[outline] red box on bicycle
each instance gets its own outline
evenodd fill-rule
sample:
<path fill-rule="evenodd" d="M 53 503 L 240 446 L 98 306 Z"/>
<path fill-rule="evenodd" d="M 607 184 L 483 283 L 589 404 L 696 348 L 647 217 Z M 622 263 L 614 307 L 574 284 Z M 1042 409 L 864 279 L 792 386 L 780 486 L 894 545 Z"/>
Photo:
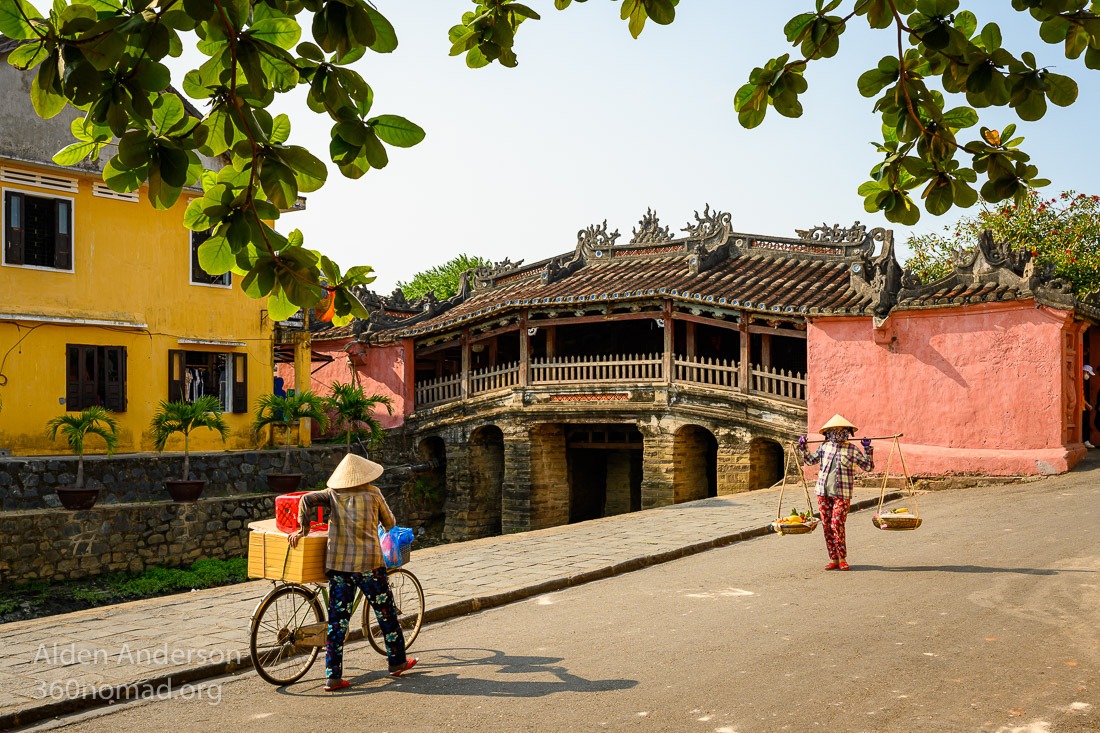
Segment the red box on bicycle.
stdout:
<path fill-rule="evenodd" d="M 298 517 L 301 497 L 310 492 L 300 491 L 277 496 L 275 500 L 275 517 L 278 530 L 287 533 L 292 533 L 299 529 Z M 322 509 L 317 507 L 317 521 L 310 521 L 310 531 L 323 531 L 327 530 L 328 525 L 322 521 Z"/>

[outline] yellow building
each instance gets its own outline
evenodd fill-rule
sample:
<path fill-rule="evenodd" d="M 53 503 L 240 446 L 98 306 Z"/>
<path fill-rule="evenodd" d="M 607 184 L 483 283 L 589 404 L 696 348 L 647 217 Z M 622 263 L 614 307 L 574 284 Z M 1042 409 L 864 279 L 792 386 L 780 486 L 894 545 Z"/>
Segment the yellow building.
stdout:
<path fill-rule="evenodd" d="M 130 195 L 116 194 L 101 182 L 97 164 L 64 169 L 50 162 L 52 154 L 71 141 L 68 131 L 73 109 L 45 122 L 34 115 L 28 96 L 30 77 L 9 67 L 0 44 L 0 150 L 3 246 L 0 284 L 0 451 L 18 455 L 68 453 L 64 440 L 50 441 L 43 432 L 48 419 L 96 403 L 119 413 L 121 452 L 152 450 L 148 426 L 158 402 L 215 393 L 223 403 L 232 434 L 224 445 L 213 431 L 199 430 L 191 437 L 192 450 L 251 447 L 250 409 L 259 395 L 272 390 L 272 326 L 262 302 L 243 294 L 234 275 L 212 277 L 200 269 L 194 252 L 203 235 L 194 235 L 182 225 L 187 203 L 200 192 L 186 192 L 170 211 L 154 210 L 143 191 Z M 102 441 L 90 438 L 88 452 L 102 452 Z M 182 449 L 182 439 L 172 438 L 168 450 Z"/>

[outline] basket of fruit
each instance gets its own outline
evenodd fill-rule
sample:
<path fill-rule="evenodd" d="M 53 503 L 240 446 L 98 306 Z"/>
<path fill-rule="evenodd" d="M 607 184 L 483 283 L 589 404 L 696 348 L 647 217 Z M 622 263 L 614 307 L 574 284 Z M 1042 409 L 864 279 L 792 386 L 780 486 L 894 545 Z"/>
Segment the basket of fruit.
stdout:
<path fill-rule="evenodd" d="M 815 530 L 819 523 L 818 519 L 808 512 L 800 512 L 796 509 L 793 509 L 791 514 L 781 518 L 772 523 L 773 530 L 780 535 L 809 533 Z"/>
<path fill-rule="evenodd" d="M 905 507 L 892 510 L 888 512 L 875 514 L 872 518 L 872 522 L 877 528 L 885 530 L 912 530 L 918 528 L 921 524 L 921 519 L 916 513 L 912 513 Z"/>

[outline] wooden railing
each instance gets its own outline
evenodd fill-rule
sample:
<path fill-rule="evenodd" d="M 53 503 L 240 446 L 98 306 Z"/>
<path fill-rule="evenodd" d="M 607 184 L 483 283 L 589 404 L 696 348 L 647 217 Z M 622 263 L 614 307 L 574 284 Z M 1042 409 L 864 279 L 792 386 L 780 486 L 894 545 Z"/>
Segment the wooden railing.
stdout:
<path fill-rule="evenodd" d="M 415 392 L 415 404 L 419 407 L 460 399 L 462 390 L 462 375 L 456 375 L 427 380 L 416 385 Z"/>
<path fill-rule="evenodd" d="M 674 366 L 673 373 L 676 382 L 735 389 L 739 389 L 739 366 L 736 361 L 713 358 L 678 356 L 674 356 L 673 362 Z"/>
<path fill-rule="evenodd" d="M 530 375 L 532 384 L 590 383 L 613 382 L 648 382 L 659 381 L 663 378 L 661 354 L 646 354 L 644 355 L 619 355 L 545 358 L 531 360 Z"/>
<path fill-rule="evenodd" d="M 470 390 L 473 395 L 509 388 L 519 384 L 520 365 L 518 361 L 494 367 L 490 367 L 471 372 L 470 377 Z"/>
<path fill-rule="evenodd" d="M 756 394 L 805 405 L 807 381 L 804 374 L 790 370 L 752 365 L 749 369 L 750 385 L 742 384 L 739 363 L 733 360 L 675 355 L 672 362 L 672 382 L 714 388 L 727 391 Z M 543 358 L 532 360 L 529 369 L 529 385 L 624 383 L 650 383 L 664 381 L 662 356 L 658 354 Z M 469 376 L 469 396 L 480 395 L 520 386 L 521 365 L 516 361 L 471 372 Z M 424 381 L 415 386 L 416 407 L 427 407 L 462 399 L 463 378 L 461 374 Z"/>
<path fill-rule="evenodd" d="M 775 368 L 753 366 L 751 370 L 752 391 L 765 394 L 782 399 L 804 403 L 806 399 L 806 388 L 807 382 L 803 375 L 797 372 Z"/>

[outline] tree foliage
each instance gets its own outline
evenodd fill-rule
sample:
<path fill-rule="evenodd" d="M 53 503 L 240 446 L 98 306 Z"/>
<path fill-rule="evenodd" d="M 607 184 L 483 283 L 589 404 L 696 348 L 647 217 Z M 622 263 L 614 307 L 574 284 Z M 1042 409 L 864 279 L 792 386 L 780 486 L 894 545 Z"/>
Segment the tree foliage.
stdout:
<path fill-rule="evenodd" d="M 292 395 L 280 396 L 269 393 L 261 395 L 257 400 L 255 416 L 252 425 L 253 436 L 258 436 L 265 427 L 281 427 L 284 432 L 284 456 L 283 473 L 289 472 L 290 453 L 292 433 L 291 426 L 306 418 L 315 420 L 322 430 L 326 430 L 330 423 L 324 398 L 309 389 Z"/>
<path fill-rule="evenodd" d="M 740 124 L 748 129 L 762 124 L 770 107 L 785 117 L 802 116 L 800 96 L 808 90 L 807 73 L 811 63 L 837 55 L 848 24 L 859 18 L 873 30 L 896 36 L 897 54 L 883 57 L 856 80 L 861 95 L 875 99 L 874 110 L 882 119 L 882 140 L 874 144 L 881 158 L 858 191 L 868 212 L 882 212 L 891 221 L 912 226 L 920 217 L 920 203 L 930 214 L 941 215 L 954 206 L 970 207 L 981 197 L 994 203 L 1010 199 L 1022 205 L 1030 188 L 1048 185 L 1024 151 L 1012 123 L 1001 130 L 979 126 L 979 108 L 1006 107 L 1022 121 L 1042 119 L 1049 105 L 1068 106 L 1078 98 L 1076 81 L 1038 64 L 1032 51 L 1013 52 L 1003 46 L 999 25 L 980 21 L 978 12 L 989 13 L 989 3 L 968 2 L 974 10 L 963 8 L 959 0 L 815 0 L 813 10 L 795 15 L 782 30 L 796 52 L 783 54 L 752 70 L 733 100 Z M 1100 69 L 1100 1 L 1091 0 L 1011 0 L 1012 9 L 1031 16 L 1044 43 L 1061 46 L 1067 59 L 1082 59 L 1087 69 Z M 451 54 L 466 52 L 467 64 L 477 68 L 497 59 L 505 66 L 515 65 L 513 38 L 522 20 L 538 17 L 511 0 L 475 0 L 478 9 L 463 16 L 462 25 L 450 29 Z M 647 18 L 664 25 L 674 20 L 676 3 L 671 0 L 622 0 L 621 15 L 636 38 Z M 962 132 L 976 126 L 979 133 L 963 140 Z M 572 0 L 554 0 L 558 10 L 568 7 Z"/>
<path fill-rule="evenodd" d="M 306 107 L 332 121 L 328 156 L 344 176 L 355 178 L 388 165 L 390 148 L 412 146 L 424 139 L 424 130 L 401 116 L 373 113 L 374 91 L 351 65 L 369 52 L 390 53 L 398 46 L 393 26 L 368 0 L 54 0 L 46 13 L 29 0 L 0 1 L 0 33 L 19 42 L 8 61 L 20 69 L 37 69 L 29 95 L 38 115 L 49 118 L 70 104 L 85 114 L 71 125 L 75 142 L 58 153 L 55 161 L 66 166 L 117 149 L 104 166 L 104 181 L 116 191 L 131 192 L 146 184 L 152 205 L 165 209 L 177 201 L 184 187 L 200 184 L 204 193 L 187 207 L 186 226 L 213 234 L 199 249 L 200 264 L 209 273 L 239 272 L 245 292 L 267 299 L 272 319 L 283 320 L 304 305 L 339 324 L 367 315 L 351 288 L 374 281 L 369 265 L 342 270 L 326 256 L 306 248 L 299 230 L 282 236 L 272 225 L 301 193 L 319 190 L 327 178 L 327 165 L 305 148 L 290 144 L 290 119 L 267 111 L 277 96 L 306 87 Z M 1078 98 L 1074 79 L 1039 65 L 1031 51 L 1013 52 L 1003 46 L 1000 28 L 954 0 L 815 0 L 813 10 L 796 15 L 782 30 L 795 49 L 752 70 L 733 98 L 740 122 L 749 129 L 762 123 L 770 107 L 787 117 L 800 117 L 811 63 L 837 55 L 847 26 L 857 19 L 896 39 L 897 53 L 882 58 L 855 83 L 883 121 L 882 140 L 874 144 L 881 157 L 858 190 L 868 211 L 882 211 L 890 221 L 912 225 L 920 217 L 920 204 L 934 215 L 978 200 L 1024 202 L 1028 189 L 1045 185 L 1010 124 L 1000 131 L 980 126 L 978 109 L 1004 106 L 1025 122 L 1042 118 L 1049 104 L 1067 106 Z M 541 18 L 531 7 L 515 0 L 472 0 L 473 7 L 448 33 L 451 55 L 464 55 L 468 66 L 516 65 L 515 35 L 523 22 Z M 1011 0 L 1012 9 L 1032 17 L 1044 42 L 1060 46 L 1068 59 L 1083 59 L 1085 68 L 1100 69 L 1100 0 Z M 634 38 L 652 21 L 663 26 L 675 21 L 678 0 L 613 0 Z M 181 91 L 207 106 L 200 119 L 191 114 L 174 88 L 166 59 L 182 54 L 185 39 L 207 58 L 182 78 Z M 229 161 L 220 171 L 204 170 L 199 154 Z M 571 7 L 575 0 L 553 0 L 558 11 Z M 978 12 L 988 11 L 987 4 L 970 2 Z"/>
<path fill-rule="evenodd" d="M 229 433 L 229 427 L 222 415 L 221 403 L 215 395 L 203 395 L 193 402 L 173 401 L 161 401 L 153 415 L 149 428 L 156 450 L 163 451 L 172 435 L 179 433 L 184 438 L 184 458 L 182 476 L 182 481 L 188 481 L 190 476 L 189 443 L 190 433 L 197 428 L 206 428 L 218 433 L 224 443 Z"/>
<path fill-rule="evenodd" d="M 462 274 L 469 270 L 492 265 L 490 260 L 477 256 L 473 256 L 463 253 L 440 265 L 419 272 L 412 277 L 410 281 L 396 283 L 409 301 L 416 301 L 431 291 L 436 298 L 442 300 L 453 296 L 458 292 Z"/>
<path fill-rule="evenodd" d="M 1045 199 L 1032 191 L 1021 203 L 983 204 L 976 216 L 964 216 L 943 235 L 934 233 L 911 237 L 907 244 L 913 255 L 905 264 L 926 284 L 951 273 L 954 260 L 974 250 L 979 232 L 989 229 L 995 240 L 1004 241 L 1027 250 L 1041 263 L 1054 264 L 1056 276 L 1070 282 L 1078 295 L 1100 290 L 1100 196 L 1082 194 L 1067 190 L 1055 198 Z"/>
<path fill-rule="evenodd" d="M 50 419 L 46 426 L 46 436 L 55 441 L 59 431 L 67 442 L 71 450 L 78 458 L 78 463 L 75 486 L 81 489 L 84 485 L 83 458 L 87 436 L 96 435 L 103 439 L 106 445 L 107 455 L 111 455 L 118 447 L 118 438 L 119 424 L 115 413 L 100 406 L 90 406 L 77 413 L 67 413 Z"/>
<path fill-rule="evenodd" d="M 375 410 L 380 406 L 384 406 L 389 415 L 393 415 L 393 401 L 389 396 L 375 394 L 367 395 L 362 385 L 336 381 L 331 384 L 329 396 L 324 397 L 326 408 L 335 412 L 339 425 L 345 433 L 346 445 L 350 453 L 352 434 L 358 432 L 366 432 L 367 448 L 376 447 L 384 437 L 384 429 L 380 421 L 374 417 Z"/>

